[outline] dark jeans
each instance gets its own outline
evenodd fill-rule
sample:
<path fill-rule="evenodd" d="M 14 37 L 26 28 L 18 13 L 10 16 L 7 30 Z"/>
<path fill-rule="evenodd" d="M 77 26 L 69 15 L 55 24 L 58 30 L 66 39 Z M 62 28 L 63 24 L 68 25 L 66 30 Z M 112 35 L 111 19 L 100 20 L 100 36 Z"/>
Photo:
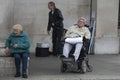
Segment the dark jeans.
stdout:
<path fill-rule="evenodd" d="M 27 74 L 27 68 L 28 58 L 29 54 L 27 53 L 15 53 L 14 56 L 15 60 L 16 72 L 16 73 L 20 73 L 20 68 L 21 62 L 22 60 L 22 74 Z"/>
<path fill-rule="evenodd" d="M 53 55 L 61 54 L 61 38 L 63 34 L 63 29 L 53 29 L 52 37 L 53 49 Z"/>

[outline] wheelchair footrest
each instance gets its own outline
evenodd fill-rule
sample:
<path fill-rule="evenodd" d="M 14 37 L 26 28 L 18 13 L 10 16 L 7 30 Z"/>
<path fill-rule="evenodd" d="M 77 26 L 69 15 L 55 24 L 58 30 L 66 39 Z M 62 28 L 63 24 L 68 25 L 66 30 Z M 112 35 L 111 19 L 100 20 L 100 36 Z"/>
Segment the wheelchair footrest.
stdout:
<path fill-rule="evenodd" d="M 65 62 L 73 62 L 74 61 L 73 58 L 63 58 L 62 61 Z"/>

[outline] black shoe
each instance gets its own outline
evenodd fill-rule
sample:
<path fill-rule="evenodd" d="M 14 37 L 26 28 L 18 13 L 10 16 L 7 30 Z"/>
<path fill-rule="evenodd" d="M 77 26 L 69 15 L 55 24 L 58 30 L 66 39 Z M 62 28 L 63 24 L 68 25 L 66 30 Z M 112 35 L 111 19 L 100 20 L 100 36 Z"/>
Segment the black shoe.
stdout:
<path fill-rule="evenodd" d="M 24 78 L 28 78 L 28 75 L 27 74 L 23 74 L 22 77 Z"/>
<path fill-rule="evenodd" d="M 60 59 L 62 59 L 66 57 L 64 55 L 60 55 Z"/>
<path fill-rule="evenodd" d="M 20 77 L 22 75 L 20 73 L 16 73 L 14 77 Z"/>

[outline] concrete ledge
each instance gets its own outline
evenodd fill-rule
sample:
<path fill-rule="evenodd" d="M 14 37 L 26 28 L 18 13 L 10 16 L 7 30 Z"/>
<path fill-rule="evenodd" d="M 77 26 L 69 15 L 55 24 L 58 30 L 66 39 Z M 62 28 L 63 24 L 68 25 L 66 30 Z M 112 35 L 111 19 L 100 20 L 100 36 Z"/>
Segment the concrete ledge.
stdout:
<path fill-rule="evenodd" d="M 9 56 L 10 55 L 6 55 L 4 49 L 5 46 L 4 43 L 0 43 L 0 76 L 9 76 L 15 74 L 15 65 L 14 58 Z"/>
<path fill-rule="evenodd" d="M 16 70 L 15 66 L 15 62 L 13 57 L 0 57 L 0 77 L 3 76 L 13 76 L 14 75 Z M 28 59 L 28 68 L 29 66 L 29 57 Z M 28 74 L 28 70 L 27 68 L 27 72 Z M 22 64 L 20 65 L 22 66 Z M 21 67 L 21 68 L 22 68 L 23 67 Z"/>
<path fill-rule="evenodd" d="M 12 57 L 0 57 L 0 76 L 6 76 L 4 75 L 9 76 L 15 74 L 15 67 L 14 58 Z"/>

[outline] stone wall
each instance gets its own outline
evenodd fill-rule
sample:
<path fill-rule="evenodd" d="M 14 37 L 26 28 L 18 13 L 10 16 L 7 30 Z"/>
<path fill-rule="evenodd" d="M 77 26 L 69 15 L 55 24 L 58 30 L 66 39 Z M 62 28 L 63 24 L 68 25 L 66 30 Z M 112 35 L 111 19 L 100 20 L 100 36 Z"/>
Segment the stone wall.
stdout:
<path fill-rule="evenodd" d="M 31 43 L 32 44 L 31 51 L 33 51 L 34 53 L 35 47 L 37 42 L 50 42 L 51 40 L 51 36 L 47 35 L 46 28 L 47 30 L 48 16 L 48 12 L 49 12 L 47 4 L 48 4 L 49 0 L 0 0 L 0 11 L 1 9 L 0 18 L 0 31 L 1 33 L 0 38 L 0 42 L 4 42 L 7 37 L 11 31 L 12 26 L 15 24 L 21 24 L 28 33 L 30 37 Z M 86 17 L 88 20 L 89 22 L 89 4 L 90 0 L 63 0 L 65 1 L 57 0 L 53 0 L 56 4 L 57 7 L 61 10 L 64 17 L 64 27 L 67 28 L 74 24 L 75 24 L 79 17 Z"/>
<path fill-rule="evenodd" d="M 35 51 L 35 47 L 37 42 L 50 42 L 51 44 L 51 36 L 48 35 L 46 29 L 47 29 L 48 19 L 48 11 L 49 13 L 48 6 L 47 7 L 49 0 L 15 0 L 14 13 L 14 24 L 18 23 L 24 26 L 24 28 L 29 34 L 31 40 L 32 46 L 31 48 L 33 52 Z M 56 3 L 56 7 L 58 7 L 62 12 L 64 19 L 64 27 L 67 28 L 73 25 L 74 24 L 75 24 L 79 17 L 83 17 L 82 16 L 87 18 L 88 20 L 89 18 L 89 1 L 91 0 L 63 0 L 65 1 L 57 0 L 52 0 Z"/>
<path fill-rule="evenodd" d="M 14 0 L 0 0 L 0 42 L 4 42 L 9 33 L 11 29 L 10 29 L 13 24 L 13 22 L 14 18 L 13 20 L 14 16 L 12 15 L 14 15 L 13 11 L 14 7 Z"/>

